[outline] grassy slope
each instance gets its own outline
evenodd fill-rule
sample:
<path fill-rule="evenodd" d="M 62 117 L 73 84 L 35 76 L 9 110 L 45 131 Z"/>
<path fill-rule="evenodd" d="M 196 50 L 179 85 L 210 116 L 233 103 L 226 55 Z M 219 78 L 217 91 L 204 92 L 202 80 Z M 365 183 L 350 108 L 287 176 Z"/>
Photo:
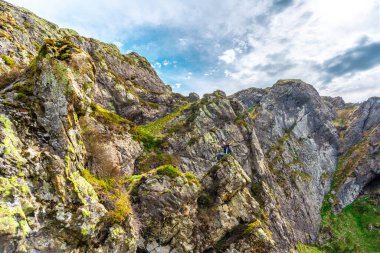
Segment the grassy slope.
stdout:
<path fill-rule="evenodd" d="M 380 226 L 380 207 L 374 203 L 374 201 L 369 197 L 362 197 L 353 202 L 352 204 L 343 209 L 341 213 L 335 215 L 331 212 L 326 213 L 322 218 L 322 225 L 326 231 L 331 232 L 331 239 L 325 243 L 324 248 L 329 252 L 380 252 L 380 232 L 379 228 L 373 228 L 371 232 L 369 228 L 371 226 Z"/>

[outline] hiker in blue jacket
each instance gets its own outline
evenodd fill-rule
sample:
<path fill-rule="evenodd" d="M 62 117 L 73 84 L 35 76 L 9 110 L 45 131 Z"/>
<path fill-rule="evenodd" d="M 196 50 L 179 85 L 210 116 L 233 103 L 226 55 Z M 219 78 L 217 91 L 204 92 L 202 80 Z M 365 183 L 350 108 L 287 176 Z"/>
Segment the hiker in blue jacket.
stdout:
<path fill-rule="evenodd" d="M 217 160 L 221 160 L 225 155 L 228 155 L 232 153 L 232 151 L 230 146 L 231 145 L 225 142 L 223 142 L 223 144 L 221 146 L 222 150 L 223 148 L 223 153 L 221 153 L 217 154 Z"/>

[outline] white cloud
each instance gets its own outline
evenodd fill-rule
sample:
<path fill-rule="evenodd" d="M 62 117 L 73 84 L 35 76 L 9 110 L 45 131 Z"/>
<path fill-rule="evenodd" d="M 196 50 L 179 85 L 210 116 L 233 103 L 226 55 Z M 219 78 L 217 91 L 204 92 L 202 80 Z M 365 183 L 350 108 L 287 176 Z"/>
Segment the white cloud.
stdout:
<path fill-rule="evenodd" d="M 120 50 L 123 46 L 123 43 L 119 41 L 114 41 L 113 44 L 115 44 Z"/>
<path fill-rule="evenodd" d="M 352 77 L 347 77 L 345 76 L 334 79 L 327 87 L 321 89 L 320 92 L 322 95 L 333 96 L 341 96 L 345 101 L 356 102 L 361 102 L 372 96 L 380 96 L 380 65 L 378 67 L 365 71 L 359 73 Z"/>
<path fill-rule="evenodd" d="M 154 64 L 156 68 L 169 65 L 179 72 L 170 72 L 172 83 L 182 83 L 181 90 L 186 91 L 192 88 L 208 92 L 211 88 L 227 90 L 231 92 L 252 86 L 264 87 L 272 85 L 277 79 L 292 78 L 300 78 L 316 86 L 319 91 L 336 95 L 342 94 L 347 100 L 358 101 L 368 95 L 380 95 L 379 88 L 372 85 L 379 79 L 378 69 L 331 79 L 331 83 L 324 83 L 320 81 L 323 74 L 316 66 L 356 45 L 364 36 L 373 41 L 380 41 L 380 0 L 294 0 L 292 6 L 288 8 L 272 6 L 274 0 L 211 0 L 207 1 L 195 0 L 191 1 L 173 0 L 160 1 L 150 0 L 142 1 L 122 0 L 96 1 L 84 0 L 79 2 L 72 0 L 35 0 L 31 1 L 17 0 L 8 1 L 30 9 L 45 18 L 57 23 L 61 26 L 73 28 L 85 36 L 91 36 L 106 41 L 116 41 L 127 45 L 131 38 L 140 38 L 144 32 L 159 28 L 170 29 L 170 38 L 162 38 L 166 44 L 155 45 L 152 38 L 137 46 L 147 51 L 156 51 L 154 60 L 167 58 L 169 60 Z M 172 52 L 174 49 L 188 54 L 190 64 L 181 67 L 182 58 L 175 64 L 169 57 L 158 53 L 163 52 Z M 204 71 L 192 69 L 192 65 L 199 67 L 206 63 Z M 189 76 L 186 69 L 195 74 Z M 220 69 L 217 71 L 208 71 L 211 69 Z"/>
<path fill-rule="evenodd" d="M 186 80 L 190 80 L 192 77 L 193 73 L 192 72 L 188 72 L 185 77 Z"/>
<path fill-rule="evenodd" d="M 224 50 L 223 54 L 218 57 L 219 59 L 220 60 L 228 64 L 230 64 L 234 62 L 236 58 L 236 54 L 234 49 L 229 49 L 225 51 Z"/>
<path fill-rule="evenodd" d="M 380 11 L 377 0 L 365 0 L 361 1 L 349 0 L 338 0 L 334 1 L 322 0 L 312 0 L 298 5 L 297 10 L 290 8 L 279 14 L 273 16 L 268 26 L 264 28 L 256 27 L 256 31 L 247 35 L 250 47 L 254 49 L 235 60 L 230 68 L 225 71 L 226 76 L 247 86 L 269 86 L 279 79 L 292 78 L 299 78 L 312 84 L 321 91 L 325 92 L 322 88 L 336 85 L 336 81 L 342 83 L 338 92 L 330 93 L 337 96 L 339 92 L 349 101 L 355 101 L 362 100 L 367 95 L 380 95 L 380 90 L 371 88 L 359 83 L 358 78 L 353 75 L 338 79 L 329 84 L 324 84 L 319 81 L 323 73 L 316 66 L 336 55 L 356 45 L 365 36 L 374 41 L 380 41 Z M 380 80 L 378 75 L 369 70 L 365 75 L 361 77 L 362 82 L 366 79 Z M 352 91 L 358 86 L 364 89 L 355 95 Z"/>
<path fill-rule="evenodd" d="M 162 66 L 163 65 L 159 62 L 155 62 L 153 66 L 155 67 L 153 68 L 157 68 L 160 69 Z"/>

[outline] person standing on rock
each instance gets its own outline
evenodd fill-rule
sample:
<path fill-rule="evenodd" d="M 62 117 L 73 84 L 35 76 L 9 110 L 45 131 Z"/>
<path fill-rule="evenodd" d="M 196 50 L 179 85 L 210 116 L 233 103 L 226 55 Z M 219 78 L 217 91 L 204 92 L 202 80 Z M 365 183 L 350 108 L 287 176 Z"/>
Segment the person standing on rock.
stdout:
<path fill-rule="evenodd" d="M 217 160 L 221 160 L 224 156 L 232 153 L 232 151 L 229 143 L 223 142 L 223 144 L 221 146 L 222 150 L 223 148 L 223 153 L 221 153 L 217 154 Z"/>
<path fill-rule="evenodd" d="M 230 154 L 231 154 L 231 151 L 230 144 L 229 144 L 225 142 L 224 141 L 222 145 L 223 151 L 223 152 L 225 155 Z"/>

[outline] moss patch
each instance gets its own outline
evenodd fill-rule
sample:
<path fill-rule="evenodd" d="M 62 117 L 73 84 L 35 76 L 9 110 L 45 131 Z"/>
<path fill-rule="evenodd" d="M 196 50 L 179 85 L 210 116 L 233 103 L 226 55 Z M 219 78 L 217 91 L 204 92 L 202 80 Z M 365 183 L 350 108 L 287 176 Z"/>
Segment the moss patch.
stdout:
<path fill-rule="evenodd" d="M 254 230 L 258 228 L 261 228 L 262 226 L 261 222 L 259 221 L 261 220 L 256 220 L 248 224 L 247 225 L 243 232 L 243 234 L 248 234 L 253 233 Z"/>
<path fill-rule="evenodd" d="M 29 187 L 23 179 L 17 177 L 13 177 L 9 178 L 0 177 L 0 234 L 12 235 L 13 236 L 17 235 L 26 236 L 30 232 L 30 228 L 27 222 L 26 214 L 29 214 L 33 212 L 35 208 L 33 203 L 31 202 L 30 193 Z M 15 199 L 19 201 L 14 202 Z"/>
<path fill-rule="evenodd" d="M 191 184 L 196 184 L 197 186 L 201 186 L 201 185 L 198 179 L 193 174 L 189 172 L 183 173 L 173 166 L 171 165 L 164 165 L 159 167 L 155 170 L 158 175 L 163 175 L 167 176 L 171 178 L 182 177 L 186 178 L 190 185 Z"/>
<path fill-rule="evenodd" d="M 71 58 L 73 54 L 82 52 L 79 48 L 78 48 L 71 42 L 67 40 L 57 40 L 47 39 L 46 41 L 45 39 L 45 44 L 40 48 L 39 55 L 43 57 L 49 56 L 55 58 L 59 60 L 67 60 Z"/>
<path fill-rule="evenodd" d="M 331 189 L 333 190 L 337 190 L 344 182 L 347 177 L 350 176 L 353 171 L 357 166 L 360 161 L 366 157 L 368 151 L 368 147 L 369 145 L 367 140 L 365 140 L 360 143 L 357 144 L 352 147 L 344 154 L 339 158 L 337 165 L 335 174 L 332 183 Z"/>
<path fill-rule="evenodd" d="M 158 175 L 164 175 L 168 176 L 172 178 L 175 178 L 183 175 L 183 173 L 178 170 L 178 169 L 171 165 L 164 165 L 157 168 L 156 171 Z"/>
<path fill-rule="evenodd" d="M 113 178 L 105 179 L 98 178 L 94 176 L 85 168 L 83 171 L 83 176 L 94 188 L 100 197 L 101 202 L 108 210 L 106 217 L 109 221 L 121 224 L 125 221 L 132 211 L 132 209 L 128 193 L 124 187 L 124 181 L 120 179 Z"/>
<path fill-rule="evenodd" d="M 10 57 L 6 55 L 0 55 L 1 59 L 2 58 L 6 65 L 7 65 L 12 68 L 15 66 L 15 61 Z"/>
<path fill-rule="evenodd" d="M 18 163 L 22 164 L 26 163 L 26 159 L 22 157 L 20 148 L 18 147 L 22 144 L 21 143 L 19 139 L 14 132 L 12 127 L 13 125 L 11 121 L 4 115 L 0 114 L 0 134 L 2 138 L 2 140 L 0 140 L 0 152 L 5 154 L 6 157 L 9 157 L 14 160 Z"/>
<path fill-rule="evenodd" d="M 133 123 L 126 119 L 121 117 L 117 114 L 102 107 L 96 104 L 91 104 L 91 108 L 93 111 L 91 115 L 92 116 L 93 116 L 103 123 L 108 125 L 123 124 L 131 124 Z"/>
<path fill-rule="evenodd" d="M 138 162 L 136 166 L 139 170 L 139 171 L 144 173 L 163 165 L 170 164 L 175 166 L 179 166 L 180 162 L 178 156 L 172 154 L 166 153 L 156 152 L 152 151 L 154 152 L 149 152 L 142 157 Z"/>
<path fill-rule="evenodd" d="M 188 104 L 167 115 L 159 119 L 144 126 L 141 126 L 137 129 L 142 133 L 152 136 L 156 138 L 163 138 L 164 136 L 164 132 L 163 132 L 166 126 L 177 117 L 181 114 L 181 112 L 187 109 L 192 105 Z"/>
<path fill-rule="evenodd" d="M 325 251 L 315 246 L 308 245 L 300 243 L 299 243 L 296 244 L 297 250 L 298 253 L 325 253 Z"/>

